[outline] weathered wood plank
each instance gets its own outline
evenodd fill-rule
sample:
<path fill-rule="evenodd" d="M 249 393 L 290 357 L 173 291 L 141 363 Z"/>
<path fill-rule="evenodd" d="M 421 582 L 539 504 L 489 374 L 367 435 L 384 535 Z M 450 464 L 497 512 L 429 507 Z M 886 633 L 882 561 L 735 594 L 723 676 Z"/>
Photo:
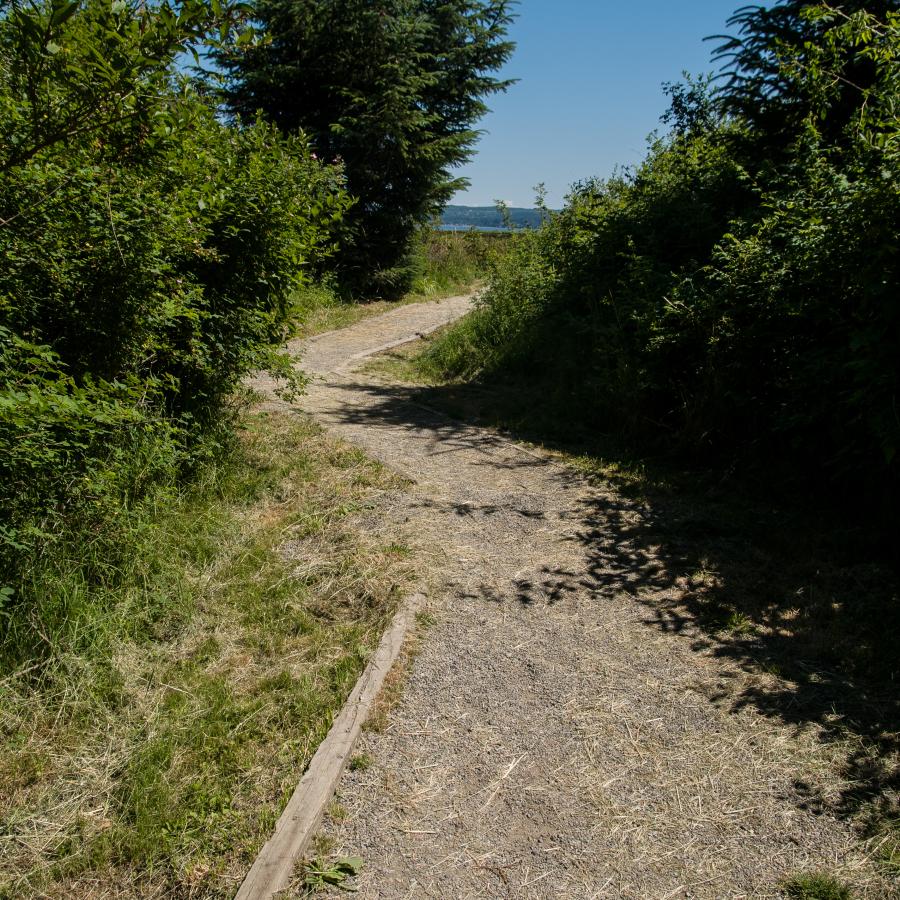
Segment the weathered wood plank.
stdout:
<path fill-rule="evenodd" d="M 408 598 L 395 616 L 390 627 L 383 636 L 376 651 L 316 752 L 276 825 L 272 836 L 263 847 L 236 895 L 236 900 L 267 900 L 288 884 L 295 864 L 308 847 L 321 821 L 325 807 L 331 798 L 365 721 L 386 677 L 399 653 L 422 596 L 417 594 Z"/>

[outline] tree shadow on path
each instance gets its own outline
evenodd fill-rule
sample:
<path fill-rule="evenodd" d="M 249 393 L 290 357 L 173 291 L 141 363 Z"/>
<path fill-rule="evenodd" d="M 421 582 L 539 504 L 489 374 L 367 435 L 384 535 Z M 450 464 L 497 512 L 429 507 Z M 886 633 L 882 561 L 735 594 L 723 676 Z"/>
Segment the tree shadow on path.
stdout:
<path fill-rule="evenodd" d="M 837 798 L 820 796 L 809 784 L 793 785 L 807 807 L 852 819 L 871 832 L 900 821 L 900 597 L 898 571 L 873 551 L 867 535 L 817 510 L 775 505 L 732 484 L 709 489 L 687 475 L 662 487 L 618 475 L 608 466 L 594 480 L 597 490 L 573 505 L 577 525 L 573 539 L 584 549 L 588 565 L 581 571 L 550 567 L 514 582 L 515 594 L 523 604 L 564 603 L 570 595 L 587 590 L 600 599 L 626 595 L 646 610 L 646 627 L 688 642 L 693 650 L 731 661 L 750 676 L 733 692 L 710 696 L 710 702 L 734 711 L 747 706 L 792 728 L 816 728 L 819 739 L 840 752 L 846 787 Z M 341 422 L 373 428 L 403 429 L 427 437 L 433 457 L 474 450 L 474 465 L 508 472 L 542 470 L 567 490 L 583 485 L 585 477 L 538 453 L 511 448 L 508 437 L 483 428 L 471 387 L 461 405 L 458 388 L 348 382 L 338 387 L 366 393 L 367 401 L 331 413 Z M 502 508 L 492 497 L 478 499 L 478 484 L 471 484 L 472 499 L 454 501 L 458 516 L 512 515 L 547 526 L 540 498 L 524 496 Z"/>

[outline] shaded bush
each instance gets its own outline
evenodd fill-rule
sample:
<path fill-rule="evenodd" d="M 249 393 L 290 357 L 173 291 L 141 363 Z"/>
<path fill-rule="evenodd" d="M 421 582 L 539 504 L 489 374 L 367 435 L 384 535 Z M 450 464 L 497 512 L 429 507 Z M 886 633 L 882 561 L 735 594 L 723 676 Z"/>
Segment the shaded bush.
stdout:
<path fill-rule="evenodd" d="M 506 265 L 497 266 L 479 310 L 431 347 L 423 363 L 447 377 L 468 377 L 512 368 L 543 373 L 551 394 L 595 434 L 612 434 L 646 450 L 689 453 L 695 460 L 776 469 L 782 477 L 832 489 L 870 509 L 893 510 L 897 497 L 897 452 L 900 442 L 897 401 L 900 378 L 897 248 L 900 208 L 896 107 L 900 49 L 900 29 L 895 13 L 881 19 L 819 7 L 803 13 L 817 21 L 822 44 L 805 48 L 804 67 L 792 57 L 784 62 L 783 78 L 803 81 L 802 92 L 817 101 L 780 160 L 770 160 L 764 171 L 751 168 L 758 145 L 747 122 L 718 115 L 699 85 L 673 90 L 672 134 L 651 144 L 649 156 L 637 169 L 606 181 L 592 180 L 575 187 L 564 208 L 539 234 L 522 236 Z M 831 101 L 846 104 L 846 90 L 835 93 L 832 75 L 850 52 L 865 58 L 873 72 L 856 96 L 859 112 L 837 145 L 817 125 L 828 118 Z"/>
<path fill-rule="evenodd" d="M 681 282 L 673 292 L 650 350 L 656 372 L 675 379 L 685 398 L 678 426 L 698 442 L 720 447 L 741 446 L 767 458 L 775 456 L 817 478 L 864 491 L 872 500 L 896 492 L 896 456 L 900 441 L 896 403 L 900 374 L 900 311 L 895 297 L 900 276 L 895 241 L 900 228 L 900 160 L 895 152 L 866 153 L 852 166 L 836 167 L 825 154 L 813 150 L 799 161 L 790 191 L 767 198 L 765 216 L 757 226 L 726 236 L 716 249 L 710 266 L 695 278 Z"/>

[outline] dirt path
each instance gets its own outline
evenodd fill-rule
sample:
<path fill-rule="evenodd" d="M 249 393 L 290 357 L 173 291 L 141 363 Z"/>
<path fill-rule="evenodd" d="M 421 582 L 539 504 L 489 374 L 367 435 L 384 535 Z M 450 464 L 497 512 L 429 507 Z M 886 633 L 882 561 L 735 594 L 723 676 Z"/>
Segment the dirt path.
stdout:
<path fill-rule="evenodd" d="M 466 297 L 408 307 L 307 342 L 302 367 L 318 377 L 300 404 L 330 429 L 415 481 L 408 495 L 396 497 L 390 516 L 414 533 L 436 561 L 430 604 L 436 622 L 427 632 L 403 693 L 383 731 L 365 733 L 359 751 L 371 756 L 372 765 L 346 773 L 338 795 L 347 817 L 327 825 L 337 853 L 362 855 L 366 866 L 359 881 L 360 897 L 669 898 L 779 897 L 778 881 L 799 871 L 822 869 L 841 875 L 865 898 L 889 894 L 847 825 L 806 800 L 812 795 L 827 796 L 842 788 L 812 731 L 790 730 L 736 700 L 755 675 L 717 656 L 685 627 L 677 633 L 660 627 L 651 603 L 672 593 L 671 564 L 632 538 L 648 509 L 585 483 L 576 473 L 493 433 L 450 420 L 415 403 L 412 390 L 353 371 L 367 355 L 432 329 L 467 310 Z"/>

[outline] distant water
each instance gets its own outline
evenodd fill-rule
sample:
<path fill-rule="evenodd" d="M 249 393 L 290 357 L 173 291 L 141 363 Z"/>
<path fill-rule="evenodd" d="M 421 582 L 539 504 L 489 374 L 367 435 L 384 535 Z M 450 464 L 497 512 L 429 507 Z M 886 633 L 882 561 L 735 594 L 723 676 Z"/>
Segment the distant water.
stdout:
<path fill-rule="evenodd" d="M 514 230 L 503 226 L 484 226 L 456 224 L 441 224 L 437 226 L 437 230 L 448 232 L 463 232 L 473 230 L 480 232 L 508 232 Z"/>

